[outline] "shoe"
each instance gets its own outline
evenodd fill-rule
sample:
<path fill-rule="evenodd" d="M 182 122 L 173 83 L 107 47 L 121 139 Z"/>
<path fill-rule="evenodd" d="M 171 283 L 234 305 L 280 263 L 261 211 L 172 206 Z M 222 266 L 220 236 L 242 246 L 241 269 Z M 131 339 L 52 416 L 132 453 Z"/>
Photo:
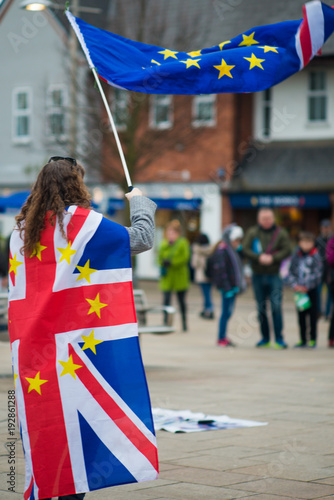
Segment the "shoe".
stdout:
<path fill-rule="evenodd" d="M 308 342 L 307 347 L 310 348 L 314 348 L 312 349 L 316 348 L 316 341 L 314 340 L 312 340 Z"/>
<path fill-rule="evenodd" d="M 293 346 L 295 347 L 293 348 L 306 348 L 307 346 L 308 345 L 304 342 L 301 341 L 299 342 Z"/>
<path fill-rule="evenodd" d="M 269 348 L 271 346 L 270 341 L 266 341 L 262 339 L 262 340 L 259 341 L 256 345 L 256 347 L 261 348 Z"/>
<path fill-rule="evenodd" d="M 228 347 L 236 347 L 236 345 L 228 339 L 224 338 L 226 339 L 218 340 L 217 344 L 220 346 L 226 347 L 230 346 Z"/>
<path fill-rule="evenodd" d="M 330 339 L 328 343 L 328 347 L 330 348 L 334 348 L 334 339 Z"/>
<path fill-rule="evenodd" d="M 275 342 L 274 347 L 274 349 L 278 350 L 287 349 L 288 347 L 288 345 L 283 341 L 279 342 Z"/>

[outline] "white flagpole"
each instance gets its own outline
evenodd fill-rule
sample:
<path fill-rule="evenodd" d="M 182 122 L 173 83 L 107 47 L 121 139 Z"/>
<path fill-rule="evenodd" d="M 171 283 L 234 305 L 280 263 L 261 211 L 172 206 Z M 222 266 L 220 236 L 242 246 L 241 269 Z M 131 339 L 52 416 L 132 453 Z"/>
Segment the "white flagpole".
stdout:
<path fill-rule="evenodd" d="M 91 67 L 92 71 L 99 90 L 104 104 L 108 115 L 109 119 L 115 138 L 118 149 L 120 156 L 129 191 L 131 191 L 133 187 L 128 169 L 122 148 L 120 140 L 118 134 L 111 112 L 110 108 L 103 89 L 97 73 L 95 67 Z"/>

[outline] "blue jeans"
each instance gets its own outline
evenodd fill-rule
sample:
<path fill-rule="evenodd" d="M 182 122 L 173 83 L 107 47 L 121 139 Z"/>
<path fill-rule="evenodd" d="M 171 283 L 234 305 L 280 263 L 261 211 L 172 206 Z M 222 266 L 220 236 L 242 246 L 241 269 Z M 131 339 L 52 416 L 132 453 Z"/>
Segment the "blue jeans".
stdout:
<path fill-rule="evenodd" d="M 325 317 L 329 317 L 331 312 L 331 307 L 332 303 L 331 296 L 330 288 L 328 284 L 322 282 L 318 287 L 318 311 L 320 314 L 324 314 Z M 322 307 L 322 294 L 323 288 L 324 286 L 326 291 L 325 296 L 325 307 L 323 311 Z"/>
<path fill-rule="evenodd" d="M 198 284 L 200 285 L 202 292 L 204 300 L 204 311 L 207 312 L 213 312 L 213 306 L 211 298 L 211 290 L 212 286 L 211 283 L 202 283 Z"/>
<path fill-rule="evenodd" d="M 226 332 L 228 320 L 229 320 L 233 312 L 235 304 L 236 296 L 236 295 L 231 296 L 233 297 L 227 297 L 225 296 L 223 291 L 221 291 L 222 297 L 222 313 L 220 318 L 219 327 L 219 331 L 218 340 L 224 340 L 226 337 Z"/>
<path fill-rule="evenodd" d="M 261 332 L 262 340 L 266 342 L 270 342 L 270 333 L 267 312 L 267 301 L 270 300 L 272 319 L 275 337 L 276 342 L 283 342 L 282 329 L 283 329 L 282 306 L 281 308 L 282 300 L 282 279 L 277 275 L 262 275 L 256 274 L 252 276 L 252 281 L 254 293 L 257 304 L 257 309 Z"/>

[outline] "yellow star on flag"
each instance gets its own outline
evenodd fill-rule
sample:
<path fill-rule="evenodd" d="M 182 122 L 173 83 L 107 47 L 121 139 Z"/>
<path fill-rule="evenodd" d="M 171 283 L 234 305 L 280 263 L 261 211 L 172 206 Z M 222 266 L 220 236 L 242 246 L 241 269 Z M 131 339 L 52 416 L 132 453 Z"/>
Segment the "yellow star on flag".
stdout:
<path fill-rule="evenodd" d="M 258 47 L 264 49 L 264 53 L 272 51 L 271 52 L 279 53 L 278 52 L 276 49 L 278 49 L 278 47 L 269 46 L 265 45 L 266 46 L 260 46 Z"/>
<path fill-rule="evenodd" d="M 250 70 L 254 68 L 254 67 L 258 67 L 262 69 L 262 70 L 264 69 L 261 64 L 266 59 L 261 59 L 257 58 L 252 52 L 252 54 L 251 58 L 244 57 L 244 59 L 248 60 L 250 63 Z"/>
<path fill-rule="evenodd" d="M 229 76 L 227 77 L 233 78 L 233 77 L 230 72 L 235 66 L 236 65 L 228 65 L 225 61 L 223 58 L 220 66 L 214 66 L 214 68 L 218 69 L 220 73 L 219 74 L 218 79 L 219 79 L 224 76 Z"/>
<path fill-rule="evenodd" d="M 91 274 L 97 271 L 96 269 L 93 269 L 89 267 L 90 265 L 90 260 L 88 259 L 85 265 L 86 266 L 76 266 L 76 268 L 80 271 L 80 275 L 78 277 L 76 281 L 83 279 L 87 279 L 85 280 L 89 283 L 91 283 L 90 278 L 90 274 Z"/>
<path fill-rule="evenodd" d="M 260 43 L 258 41 L 254 40 L 255 31 L 249 35 L 242 35 L 243 37 L 243 41 L 238 45 L 241 46 L 249 46 Z"/>
<path fill-rule="evenodd" d="M 91 349 L 94 354 L 96 354 L 96 350 L 95 346 L 104 341 L 96 339 L 95 339 L 94 335 L 94 331 L 93 329 L 89 336 L 86 336 L 82 335 L 82 339 L 83 339 L 85 343 L 83 347 L 82 346 L 82 350 L 89 349 Z"/>
<path fill-rule="evenodd" d="M 11 259 L 9 259 L 10 265 L 9 273 L 14 272 L 16 276 L 17 274 L 17 268 L 24 263 L 16 260 L 17 254 L 15 253 L 14 257 Z"/>
<path fill-rule="evenodd" d="M 181 61 L 179 62 L 187 64 L 186 65 L 187 70 L 189 67 L 194 66 L 198 67 L 200 70 L 200 67 L 198 63 L 201 59 L 188 59 L 185 61 Z"/>
<path fill-rule="evenodd" d="M 219 44 L 220 50 L 223 50 L 223 47 L 227 44 L 231 43 L 231 41 L 229 40 L 227 41 L 225 41 Z"/>
<path fill-rule="evenodd" d="M 166 49 L 162 51 L 157 52 L 164 55 L 164 60 L 168 58 L 168 57 L 172 57 L 176 59 L 177 59 L 176 55 L 174 55 L 178 53 L 177 51 L 173 51 L 168 49 Z"/>
<path fill-rule="evenodd" d="M 49 381 L 40 379 L 40 371 L 39 371 L 34 378 L 25 377 L 26 379 L 29 383 L 28 393 L 29 393 L 33 390 L 36 390 L 37 393 L 41 395 L 41 390 L 40 386 Z"/>
<path fill-rule="evenodd" d="M 159 65 L 162 65 L 160 63 L 152 59 L 151 62 L 152 63 Z"/>
<path fill-rule="evenodd" d="M 76 379 L 75 370 L 76 370 L 82 367 L 82 365 L 78 365 L 73 362 L 73 358 L 71 354 L 68 360 L 69 361 L 59 361 L 59 362 L 63 367 L 64 368 L 60 376 L 65 376 L 63 375 L 69 374 L 75 379 Z"/>
<path fill-rule="evenodd" d="M 18 376 L 18 374 L 14 373 L 14 387 L 16 387 L 16 380 Z"/>
<path fill-rule="evenodd" d="M 87 315 L 91 314 L 95 312 L 99 318 L 101 318 L 101 314 L 100 310 L 108 305 L 100 302 L 99 294 L 99 292 L 94 300 L 85 298 L 89 303 L 91 306 Z"/>
<path fill-rule="evenodd" d="M 191 57 L 197 57 L 201 56 L 201 50 L 197 50 L 199 51 L 193 51 L 186 54 L 189 55 Z"/>
<path fill-rule="evenodd" d="M 60 259 L 59 262 L 61 262 L 65 259 L 67 263 L 70 264 L 70 260 L 72 255 L 76 254 L 76 250 L 72 250 L 71 247 L 71 242 L 68 242 L 68 244 L 66 248 L 61 248 L 57 247 L 57 250 L 62 254 Z"/>
<path fill-rule="evenodd" d="M 42 243 L 38 242 L 35 247 L 35 248 L 30 256 L 30 258 L 37 256 L 37 257 L 40 261 L 42 260 L 41 256 L 41 252 L 47 248 L 47 247 L 42 245 L 40 244 Z"/>

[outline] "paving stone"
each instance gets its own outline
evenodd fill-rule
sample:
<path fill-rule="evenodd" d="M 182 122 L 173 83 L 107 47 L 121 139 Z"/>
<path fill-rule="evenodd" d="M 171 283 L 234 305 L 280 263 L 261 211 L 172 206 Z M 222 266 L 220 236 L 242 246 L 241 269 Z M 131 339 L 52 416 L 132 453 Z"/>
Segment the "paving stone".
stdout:
<path fill-rule="evenodd" d="M 191 483 L 215 486 L 224 486 L 256 479 L 256 476 L 229 473 L 189 467 L 179 467 L 179 468 L 163 472 L 159 476 L 166 479 Z"/>
<path fill-rule="evenodd" d="M 316 484 L 311 482 L 307 482 L 295 481 L 280 479 L 267 478 L 267 479 L 258 480 L 234 485 L 234 489 L 239 489 L 262 493 L 266 493 L 287 496 L 291 498 L 314 499 L 330 495 L 334 495 L 334 486 Z"/>

